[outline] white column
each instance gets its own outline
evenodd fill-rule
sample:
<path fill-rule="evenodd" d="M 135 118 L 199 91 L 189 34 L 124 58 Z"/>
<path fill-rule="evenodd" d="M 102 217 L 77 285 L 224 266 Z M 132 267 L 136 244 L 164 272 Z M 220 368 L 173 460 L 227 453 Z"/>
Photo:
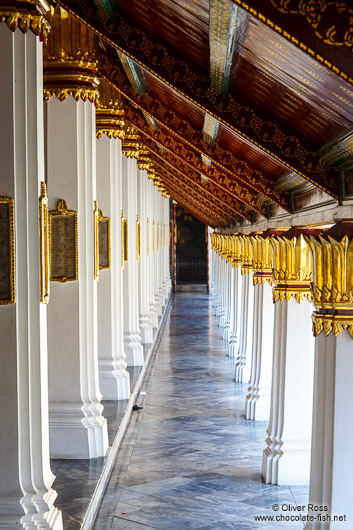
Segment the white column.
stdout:
<path fill-rule="evenodd" d="M 138 289 L 138 273 L 136 247 L 136 230 L 137 208 L 137 165 L 134 159 L 122 157 L 122 173 L 123 177 L 122 184 L 124 217 L 128 222 L 128 259 L 125 263 L 123 274 L 123 280 L 124 288 L 123 292 L 124 308 L 124 345 L 128 366 L 142 366 L 144 359 L 139 326 Z"/>
<path fill-rule="evenodd" d="M 277 484 L 301 484 L 309 481 L 313 384 L 313 338 L 311 330 L 311 316 L 312 306 L 306 297 L 299 305 L 295 298 L 282 301 L 278 300 L 275 305 L 273 363 L 270 419 L 268 429 L 267 447 L 263 453 L 262 476 L 266 483 Z"/>
<path fill-rule="evenodd" d="M 242 277 L 240 273 L 240 266 L 236 265 L 233 269 L 233 279 L 232 302 L 232 309 L 230 327 L 229 357 L 235 357 L 236 352 L 239 348 L 240 322 L 241 307 L 240 306 L 241 301 L 242 283 Z"/>
<path fill-rule="evenodd" d="M 102 415 L 103 409 L 99 387 L 97 335 L 97 283 L 94 279 L 94 238 L 93 211 L 96 198 L 96 160 L 95 107 L 91 102 L 76 101 L 70 96 L 62 103 L 53 96 L 48 103 L 48 189 L 50 209 L 56 209 L 58 199 L 67 200 L 69 209 L 78 211 L 78 280 L 65 283 L 51 282 L 51 300 L 48 311 L 49 384 L 50 412 L 50 443 L 52 456 L 60 458 L 93 458 L 105 455 L 108 447 L 107 425 L 106 420 Z"/>
<path fill-rule="evenodd" d="M 245 409 L 245 418 L 251 420 L 269 420 L 271 392 L 272 370 L 273 343 L 274 323 L 274 304 L 272 298 L 272 288 L 269 282 L 263 283 L 259 283 L 254 286 L 254 317 L 251 372 L 249 384 L 249 393 L 246 398 Z"/>
<path fill-rule="evenodd" d="M 315 530 L 324 530 L 343 527 L 351 527 L 353 519 L 353 506 L 351 501 L 352 481 L 352 470 L 351 459 L 353 443 L 353 424 L 350 418 L 353 400 L 353 388 L 352 384 L 353 372 L 353 340 L 346 330 L 335 337 L 332 332 L 326 337 L 323 331 L 315 340 L 315 368 L 314 391 L 313 425 L 309 503 L 318 506 L 327 506 L 329 510 L 320 513 L 331 516 L 345 516 L 344 521 L 327 523 L 323 520 L 317 520 L 305 527 Z M 318 515 L 315 511 L 311 515 Z"/>
<path fill-rule="evenodd" d="M 151 344 L 153 340 L 153 329 L 151 317 L 149 311 L 149 304 L 148 289 L 150 284 L 148 260 L 147 251 L 147 185 L 148 183 L 146 171 L 140 171 L 139 169 L 138 174 L 139 202 L 140 241 L 140 255 L 138 267 L 139 279 L 139 324 L 142 344 Z"/>
<path fill-rule="evenodd" d="M 251 367 L 252 339 L 254 302 L 254 288 L 253 284 L 252 273 L 248 273 L 242 274 L 242 283 L 240 324 L 239 347 L 236 357 L 235 382 L 249 382 Z"/>
<path fill-rule="evenodd" d="M 50 469 L 48 423 L 47 336 L 47 306 L 40 303 L 39 267 L 40 259 L 39 239 L 38 202 L 40 194 L 40 184 L 44 179 L 42 48 L 39 38 L 30 33 L 24 34 L 19 30 L 11 31 L 3 22 L 0 26 L 0 58 L 2 77 L 0 107 L 1 122 L 0 137 L 0 195 L 15 199 L 16 263 L 16 295 L 14 304 L 0 306 L 0 332 L 2 339 L 0 359 L 0 379 L 2 413 L 0 423 L 0 528 L 63 529 L 61 512 L 53 506 L 57 495 L 51 487 L 55 478 Z"/>
<path fill-rule="evenodd" d="M 232 265 L 227 258 L 225 266 L 225 313 L 223 333 L 223 340 L 229 341 L 230 324 L 231 314 L 231 300 L 232 278 Z"/>
<path fill-rule="evenodd" d="M 154 206 L 154 188 L 152 180 L 148 180 L 147 185 L 147 195 L 148 199 L 147 203 L 148 219 L 148 236 L 149 248 L 147 264 L 148 264 L 148 274 L 149 278 L 148 287 L 149 312 L 153 328 L 156 329 L 158 326 L 158 318 L 157 309 L 155 301 L 155 254 L 153 250 L 153 222 L 155 217 Z"/>
<path fill-rule="evenodd" d="M 100 276 L 98 286 L 98 347 L 100 388 L 105 400 L 113 400 L 128 399 L 130 394 L 130 383 L 123 343 L 123 294 L 121 256 L 121 217 L 122 201 L 121 176 L 122 172 L 121 165 L 121 142 L 117 139 L 110 139 L 105 135 L 97 141 L 97 190 L 98 206 L 103 212 L 104 216 L 110 218 L 111 236 L 111 269 L 100 270 Z"/>

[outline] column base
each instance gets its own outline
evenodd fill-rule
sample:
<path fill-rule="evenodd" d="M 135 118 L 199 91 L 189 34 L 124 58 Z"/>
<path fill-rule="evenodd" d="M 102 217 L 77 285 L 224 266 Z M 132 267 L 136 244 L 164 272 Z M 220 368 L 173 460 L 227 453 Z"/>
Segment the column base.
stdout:
<path fill-rule="evenodd" d="M 49 408 L 49 429 L 51 458 L 78 459 L 87 459 L 105 456 L 109 445 L 108 441 L 107 424 L 106 420 L 101 414 L 103 407 L 100 403 L 92 403 L 88 405 L 82 405 L 82 403 L 50 403 Z"/>
<path fill-rule="evenodd" d="M 140 341 L 140 336 L 137 332 L 136 334 L 130 334 L 124 337 L 124 348 L 126 355 L 127 366 L 142 366 L 144 362 L 143 346 Z"/>
<path fill-rule="evenodd" d="M 271 388 L 262 389 L 260 394 L 260 389 L 253 387 L 249 387 L 249 393 L 246 397 L 245 410 L 245 419 L 252 420 L 264 421 L 268 421 L 270 416 L 271 394 Z"/>
<path fill-rule="evenodd" d="M 143 344 L 152 344 L 153 340 L 153 329 L 151 325 L 149 326 L 142 326 L 142 324 L 140 328 L 141 342 Z"/>
<path fill-rule="evenodd" d="M 32 499 L 33 504 L 37 507 L 38 513 L 33 516 L 33 519 L 37 528 L 42 530 L 62 530 L 63 528 L 62 514 L 61 511 L 54 507 L 54 502 L 57 496 L 57 492 L 51 488 L 44 496 L 40 493 L 36 494 Z"/>
<path fill-rule="evenodd" d="M 278 485 L 295 485 L 308 484 L 310 476 L 310 451 L 311 445 L 310 441 L 306 441 L 284 442 L 267 439 L 268 447 L 264 450 L 262 466 L 262 477 L 266 483 Z"/>
<path fill-rule="evenodd" d="M 18 495 L 14 495 L 0 496 L 0 530 L 7 530 L 14 529 L 18 530 L 21 526 L 21 521 L 24 516 L 24 510 L 22 506 L 21 507 L 21 502 L 23 495 L 21 491 L 19 491 Z"/>
<path fill-rule="evenodd" d="M 129 373 L 124 369 L 116 369 L 114 366 L 114 361 L 99 359 L 99 379 L 100 389 L 104 400 L 112 400 L 112 401 L 129 399 L 130 394 L 130 382 Z"/>

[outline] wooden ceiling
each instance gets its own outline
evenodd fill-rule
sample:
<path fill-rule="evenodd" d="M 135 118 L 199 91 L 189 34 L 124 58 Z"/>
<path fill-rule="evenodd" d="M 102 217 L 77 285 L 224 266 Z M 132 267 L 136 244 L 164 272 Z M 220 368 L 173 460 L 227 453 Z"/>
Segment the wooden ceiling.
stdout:
<path fill-rule="evenodd" d="M 227 226 L 247 220 L 253 222 L 260 217 L 269 218 L 279 213 L 300 211 L 306 204 L 324 200 L 343 201 L 342 189 L 352 191 L 350 171 L 343 186 L 337 144 L 341 138 L 350 134 L 353 122 L 353 10 L 347 2 L 282 0 L 159 0 L 58 0 L 59 4 L 93 30 L 101 39 L 99 74 L 113 84 L 123 96 L 126 123 L 137 129 L 141 143 L 148 148 L 161 180 L 171 196 L 197 217 L 213 226 Z M 331 145 L 335 146 L 334 156 L 330 156 Z M 342 149 L 346 162 L 347 150 Z"/>

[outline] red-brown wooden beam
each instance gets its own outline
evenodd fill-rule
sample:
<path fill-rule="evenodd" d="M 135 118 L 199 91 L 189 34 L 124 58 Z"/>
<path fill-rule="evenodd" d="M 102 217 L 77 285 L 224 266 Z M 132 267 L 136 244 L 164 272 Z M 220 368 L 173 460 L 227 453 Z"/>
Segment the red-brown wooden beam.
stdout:
<path fill-rule="evenodd" d="M 290 196 L 277 188 L 269 175 L 267 176 L 250 163 L 242 159 L 238 159 L 231 151 L 224 148 L 218 143 L 212 146 L 202 140 L 201 131 L 195 129 L 185 117 L 179 115 L 171 108 L 166 109 L 161 102 L 147 94 L 143 97 L 137 94 L 126 77 L 121 65 L 108 54 L 102 52 L 100 56 L 99 69 L 100 74 L 113 84 L 124 97 L 149 115 L 171 133 L 186 143 L 197 152 L 206 156 L 222 171 L 228 172 L 230 177 L 235 178 L 245 186 L 250 187 L 270 200 L 275 202 L 287 211 L 291 211 Z"/>
<path fill-rule="evenodd" d="M 274 123 L 271 117 L 264 112 L 255 111 L 248 102 L 243 101 L 243 97 L 239 94 L 220 96 L 209 87 L 209 77 L 207 72 L 200 71 L 200 67 L 188 60 L 168 44 L 159 40 L 158 36 L 137 25 L 121 15 L 116 15 L 114 20 L 109 18 L 105 11 L 98 10 L 93 0 L 57 0 L 59 4 L 84 23 L 100 36 L 175 90 L 230 128 L 236 133 L 331 195 L 338 198 L 338 180 L 336 171 L 325 166 L 304 139 L 298 138 L 297 133 L 288 129 L 287 125 Z"/>
<path fill-rule="evenodd" d="M 177 178 L 183 182 L 188 183 L 192 183 L 203 193 L 207 196 L 216 197 L 223 205 L 227 210 L 237 214 L 251 221 L 251 216 L 249 212 L 245 210 L 242 204 L 231 196 L 223 189 L 215 185 L 210 181 L 201 184 L 200 175 L 190 169 L 186 166 L 188 170 L 187 174 L 184 173 L 177 169 L 176 165 L 166 163 L 164 156 L 158 154 L 156 147 L 156 149 L 151 157 L 152 161 L 165 171 L 173 174 L 173 177 Z"/>
<path fill-rule="evenodd" d="M 177 158 L 191 167 L 194 171 L 198 171 L 208 178 L 221 186 L 226 191 L 228 191 L 238 199 L 262 215 L 266 217 L 267 213 L 265 205 L 261 202 L 254 191 L 240 184 L 238 180 L 233 178 L 227 173 L 218 169 L 216 166 L 208 167 L 203 164 L 202 160 L 195 151 L 179 139 L 175 137 L 170 133 L 163 130 L 156 131 L 150 128 L 138 111 L 127 104 L 124 105 L 125 113 L 124 119 L 135 127 L 138 131 L 144 135 L 144 143 L 151 150 L 155 142 L 165 148 L 172 156 Z"/>
<path fill-rule="evenodd" d="M 170 179 L 170 175 L 161 175 L 161 177 L 163 184 L 168 191 L 173 199 L 177 193 L 179 197 L 183 197 L 184 202 L 193 204 L 196 208 L 202 210 L 204 214 L 208 215 L 209 218 L 214 220 L 218 225 L 228 226 L 234 223 L 234 219 L 229 219 L 223 212 L 219 212 L 219 210 L 214 208 L 213 204 L 206 203 L 205 200 L 190 189 L 186 190 L 180 187 L 178 183 Z"/>
<path fill-rule="evenodd" d="M 177 186 L 184 191 L 186 191 L 193 197 L 198 200 L 198 199 L 211 208 L 216 210 L 221 215 L 228 220 L 228 223 L 234 223 L 239 220 L 239 216 L 233 211 L 227 207 L 216 197 L 208 195 L 205 189 L 198 186 L 193 182 L 188 181 L 177 175 L 175 172 L 171 173 L 160 166 L 156 170 L 157 174 L 162 177 L 163 183 L 168 182 L 173 186 Z"/>
<path fill-rule="evenodd" d="M 352 36 L 352 25 L 353 7 L 344 1 L 335 2 L 326 0 L 318 2 L 300 2 L 296 0 L 289 1 L 277 0 L 266 1 L 262 0 L 232 0 L 237 4 L 281 35 L 307 54 L 334 72 L 349 83 L 353 85 Z"/>
<path fill-rule="evenodd" d="M 211 214 L 201 206 L 193 199 L 186 197 L 183 193 L 178 190 L 169 189 L 168 191 L 173 199 L 183 204 L 186 209 L 201 221 L 206 223 L 213 227 L 226 227 L 227 223 L 219 217 Z"/>

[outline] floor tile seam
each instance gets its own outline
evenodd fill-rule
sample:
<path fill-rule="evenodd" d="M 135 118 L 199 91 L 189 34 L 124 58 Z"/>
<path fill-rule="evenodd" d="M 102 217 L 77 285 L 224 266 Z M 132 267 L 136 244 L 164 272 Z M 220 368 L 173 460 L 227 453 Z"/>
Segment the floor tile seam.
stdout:
<path fill-rule="evenodd" d="M 131 519 L 130 519 L 116 515 L 113 515 L 113 519 L 117 519 L 122 521 L 126 521 L 137 524 L 144 527 L 149 528 L 153 528 L 157 530 L 163 530 L 163 528 L 158 526 L 159 527 L 155 526 L 147 525 L 138 521 Z"/>

